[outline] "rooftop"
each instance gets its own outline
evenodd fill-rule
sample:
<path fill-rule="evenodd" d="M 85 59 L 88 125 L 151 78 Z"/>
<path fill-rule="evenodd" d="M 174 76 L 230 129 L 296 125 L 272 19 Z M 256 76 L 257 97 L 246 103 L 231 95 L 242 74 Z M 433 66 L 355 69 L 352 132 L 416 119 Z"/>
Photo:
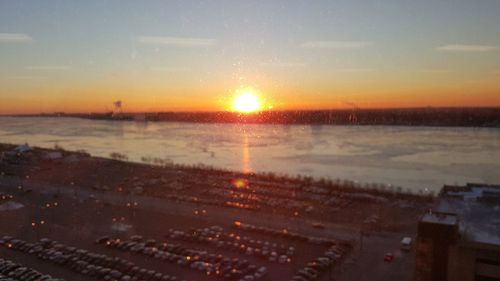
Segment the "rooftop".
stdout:
<path fill-rule="evenodd" d="M 422 218 L 421 221 L 428 223 L 444 224 L 449 225 L 453 225 L 457 224 L 458 220 L 456 215 L 443 213 L 437 212 L 428 212 L 430 213 L 426 213 Z"/>
<path fill-rule="evenodd" d="M 460 231 L 462 239 L 466 241 L 500 245 L 500 186 L 480 184 L 469 184 L 461 187 L 447 186 L 444 187 L 440 198 L 437 205 L 434 209 L 437 212 L 456 214 L 458 218 Z M 439 217 L 431 214 L 423 216 L 423 220 L 428 220 L 431 222 L 448 224 L 453 222 L 452 218 L 447 216 Z"/>

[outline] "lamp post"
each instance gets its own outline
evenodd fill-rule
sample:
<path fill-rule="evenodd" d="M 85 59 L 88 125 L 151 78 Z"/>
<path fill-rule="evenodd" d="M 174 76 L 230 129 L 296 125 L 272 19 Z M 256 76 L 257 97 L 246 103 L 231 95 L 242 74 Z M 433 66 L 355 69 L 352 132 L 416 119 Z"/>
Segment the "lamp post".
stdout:
<path fill-rule="evenodd" d="M 35 234 L 35 237 L 37 241 L 40 239 L 40 229 L 42 225 L 46 225 L 44 224 L 46 223 L 44 219 L 39 219 L 41 220 L 34 220 L 31 222 L 31 226 Z"/>
<path fill-rule="evenodd" d="M 364 250 L 363 249 L 363 236 L 364 234 L 363 229 L 363 225 L 361 225 L 360 228 L 359 233 L 359 237 L 360 251 Z"/>

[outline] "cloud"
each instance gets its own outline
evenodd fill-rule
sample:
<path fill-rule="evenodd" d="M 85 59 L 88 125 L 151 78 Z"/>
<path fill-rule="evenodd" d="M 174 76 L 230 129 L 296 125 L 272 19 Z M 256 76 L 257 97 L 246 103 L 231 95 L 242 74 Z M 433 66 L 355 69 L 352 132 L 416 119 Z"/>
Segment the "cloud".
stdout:
<path fill-rule="evenodd" d="M 337 72 L 352 73 L 356 73 L 371 72 L 375 70 L 371 68 L 343 68 L 341 69 L 336 69 Z"/>
<path fill-rule="evenodd" d="M 303 63 L 297 62 L 284 62 L 273 61 L 269 62 L 264 62 L 260 64 L 265 67 L 286 68 L 292 68 L 303 67 L 307 64 Z"/>
<path fill-rule="evenodd" d="M 424 69 L 420 71 L 424 73 L 428 73 L 441 74 L 453 72 L 451 70 L 443 69 Z"/>
<path fill-rule="evenodd" d="M 58 71 L 67 70 L 71 69 L 71 67 L 66 65 L 34 65 L 30 66 L 26 66 L 25 69 L 30 70 L 43 70 L 41 71 L 48 70 L 46 71 L 54 70 Z"/>
<path fill-rule="evenodd" d="M 300 47 L 306 49 L 328 49 L 343 50 L 360 49 L 368 46 L 372 44 L 372 42 L 364 41 L 309 41 L 301 44 Z"/>
<path fill-rule="evenodd" d="M 497 71 L 493 71 L 494 74 L 500 74 L 500 70 L 495 70 Z"/>
<path fill-rule="evenodd" d="M 38 76 L 9 76 L 11 77 L 6 77 L 7 80 L 32 80 L 36 81 L 41 80 L 46 80 L 46 77 Z"/>
<path fill-rule="evenodd" d="M 149 68 L 153 71 L 164 72 L 177 73 L 184 72 L 188 72 L 192 69 L 185 67 L 165 67 L 159 66 L 157 67 L 153 67 Z"/>
<path fill-rule="evenodd" d="M 30 36 L 26 34 L 20 33 L 0 33 L 0 43 L 29 43 L 33 41 L 33 38 Z"/>
<path fill-rule="evenodd" d="M 495 51 L 499 49 L 500 49 L 498 46 L 484 45 L 477 45 L 473 44 L 469 45 L 459 44 L 451 44 L 449 45 L 445 45 L 437 47 L 436 46 L 436 50 L 440 51 L 453 52 L 482 52 Z"/>
<path fill-rule="evenodd" d="M 138 36 L 138 41 L 143 44 L 154 45 L 174 46 L 181 47 L 209 47 L 217 45 L 217 40 L 213 39 L 201 38 L 193 38 L 173 37 L 151 36 Z"/>

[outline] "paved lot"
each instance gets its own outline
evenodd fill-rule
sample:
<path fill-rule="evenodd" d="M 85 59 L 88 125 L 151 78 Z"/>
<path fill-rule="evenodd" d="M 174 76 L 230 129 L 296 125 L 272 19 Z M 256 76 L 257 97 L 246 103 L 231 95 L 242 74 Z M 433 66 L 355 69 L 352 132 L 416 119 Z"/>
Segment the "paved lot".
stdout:
<path fill-rule="evenodd" d="M 101 253 L 123 257 L 145 267 L 170 273 L 191 280 L 212 280 L 190 270 L 174 265 L 150 260 L 142 257 L 100 247 L 92 243 L 96 236 L 113 234 L 124 238 L 133 234 L 139 234 L 161 240 L 169 228 L 187 229 L 214 225 L 219 225 L 229 230 L 235 220 L 279 229 L 284 228 L 307 235 L 349 240 L 354 244 L 354 249 L 347 259 L 329 273 L 322 276 L 322 280 L 413 280 L 413 253 L 400 253 L 399 244 L 402 237 L 412 233 L 381 233 L 364 235 L 361 250 L 359 229 L 326 220 L 325 229 L 312 228 L 310 222 L 301 218 L 289 218 L 274 214 L 256 214 L 250 211 L 224 208 L 136 195 L 132 196 L 108 192 L 97 192 L 82 188 L 31 183 L 14 177 L 3 177 L 0 181 L 1 191 L 14 193 L 16 201 L 26 205 L 21 209 L 1 212 L 0 227 L 5 234 L 15 235 L 27 240 L 32 241 L 39 237 L 46 236 L 65 243 Z M 252 262 L 269 267 L 271 273 L 262 281 L 271 280 L 275 281 L 287 280 L 300 268 L 325 250 L 319 246 L 293 242 L 297 249 L 296 259 L 290 264 L 282 265 L 244 256 Z M 41 271 L 46 271 L 54 276 L 64 277 L 68 280 L 88 280 L 88 277 L 77 275 L 67 270 L 22 254 L 2 249 L 0 255 L 4 257 L 24 263 Z M 111 230 L 112 219 L 123 218 L 125 223 L 133 227 L 125 233 Z M 30 222 L 42 218 L 48 222 L 41 228 L 36 230 L 30 227 Z M 383 262 L 383 255 L 389 251 L 395 254 L 394 262 L 389 263 Z M 59 207 L 50 209 L 42 208 L 45 203 L 58 201 Z M 126 208 L 126 202 L 135 201 L 139 206 L 133 211 Z M 198 245 L 189 245 L 216 252 L 220 250 Z M 231 257 L 242 257 L 238 253 L 231 252 L 222 252 Z M 268 238 L 277 242 L 286 243 L 284 239 Z M 195 215 L 196 211 L 205 210 L 205 215 Z M 17 186 L 23 186 L 23 190 L 18 190 Z M 26 194 L 27 189 L 33 190 Z"/>

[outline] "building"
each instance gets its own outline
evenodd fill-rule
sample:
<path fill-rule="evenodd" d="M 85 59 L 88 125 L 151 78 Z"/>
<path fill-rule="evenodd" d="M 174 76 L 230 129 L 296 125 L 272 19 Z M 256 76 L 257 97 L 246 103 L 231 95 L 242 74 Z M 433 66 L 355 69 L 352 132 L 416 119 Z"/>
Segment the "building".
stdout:
<path fill-rule="evenodd" d="M 500 281 L 500 186 L 476 184 L 469 184 L 465 186 L 445 186 L 441 192 L 435 207 L 427 213 L 422 216 L 418 224 L 418 233 L 416 247 L 416 260 L 415 277 L 416 281 Z"/>

